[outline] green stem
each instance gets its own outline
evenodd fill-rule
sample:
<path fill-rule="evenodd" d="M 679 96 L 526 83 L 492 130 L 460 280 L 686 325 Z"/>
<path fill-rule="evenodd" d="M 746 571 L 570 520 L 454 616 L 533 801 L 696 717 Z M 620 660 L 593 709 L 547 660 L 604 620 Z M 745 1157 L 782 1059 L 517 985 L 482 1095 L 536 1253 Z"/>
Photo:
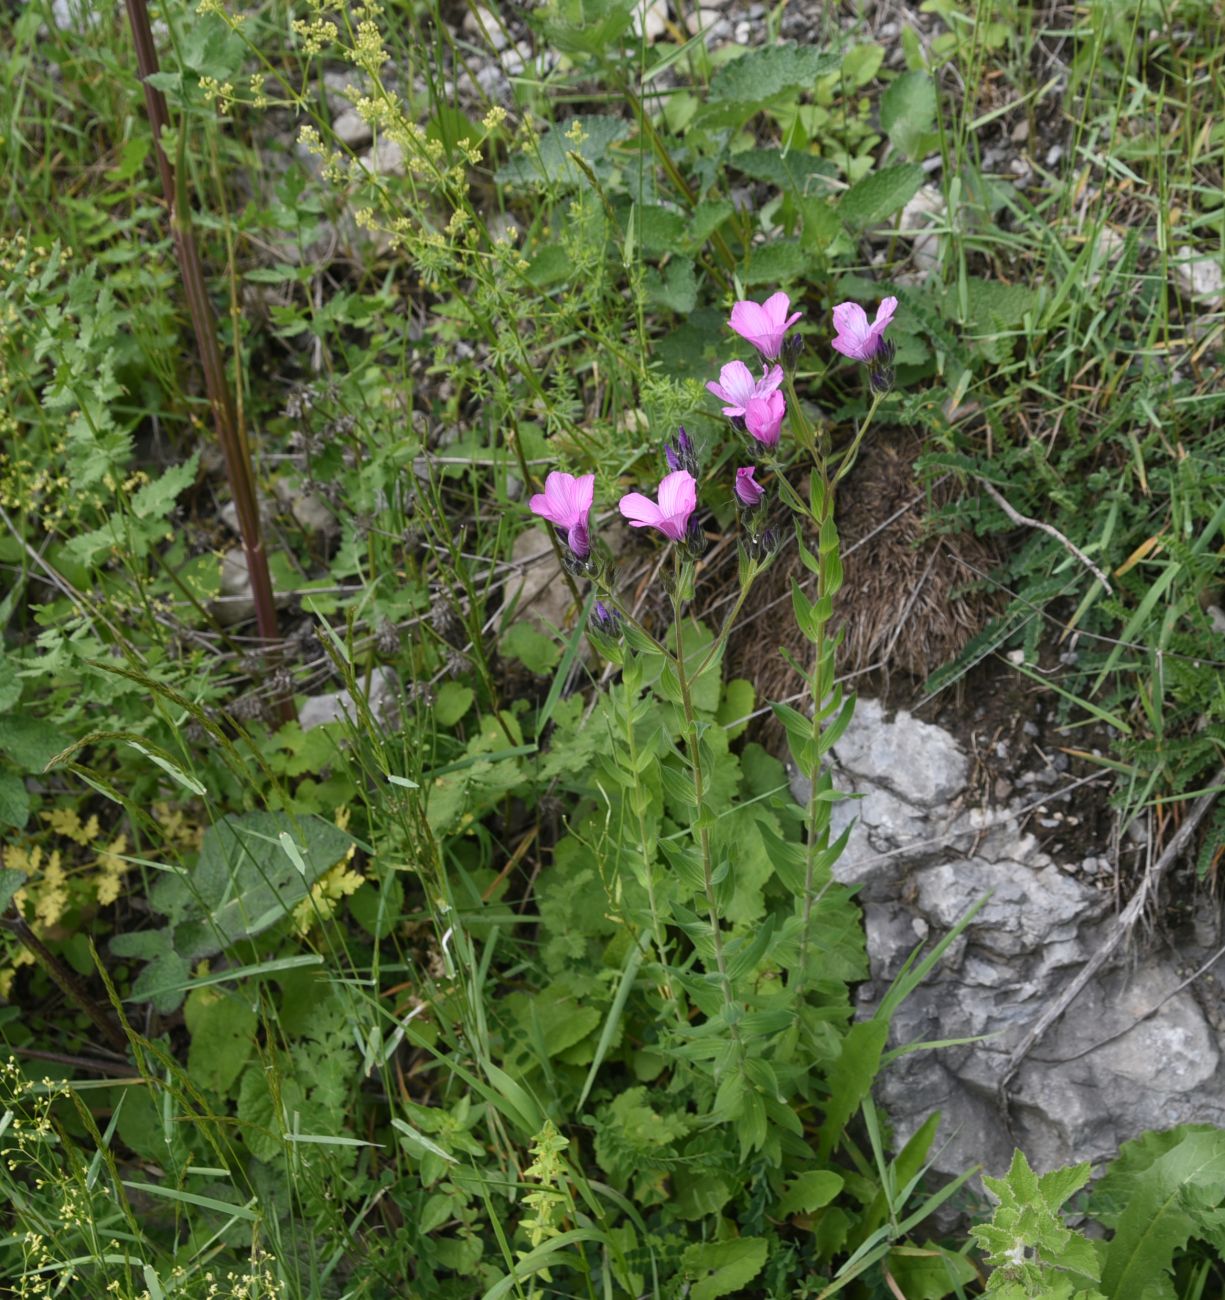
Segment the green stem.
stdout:
<path fill-rule="evenodd" d="M 862 441 L 885 394 L 879 392 L 874 395 L 872 404 L 864 418 L 851 444 L 846 450 L 835 455 L 831 460 L 837 467 L 832 480 L 834 486 L 848 474 L 856 459 Z"/>
<path fill-rule="evenodd" d="M 672 984 L 670 971 L 666 955 L 666 946 L 656 898 L 654 868 L 655 854 L 648 851 L 648 839 L 644 805 L 634 800 L 634 807 L 638 823 L 639 841 L 642 854 L 645 884 L 650 911 L 653 935 L 662 973 L 663 989 L 666 999 L 674 1009 L 679 1024 L 684 1024 L 685 1016 Z M 635 739 L 633 709 L 637 693 L 626 684 L 626 741 L 632 766 L 636 772 L 638 749 Z"/>
<path fill-rule="evenodd" d="M 823 546 L 827 526 L 834 520 L 836 487 L 854 465 L 858 450 L 884 396 L 877 392 L 848 449 L 832 457 L 825 446 L 813 447 L 814 473 L 820 477 L 820 489 L 808 511 L 817 533 L 816 607 L 826 607 L 825 615 L 818 615 L 813 628 L 814 664 L 808 683 L 813 705 L 811 741 L 815 752 L 826 717 L 827 698 L 833 689 L 832 655 L 836 652 L 828 637 L 829 607 L 836 592 L 834 584 L 835 569 L 840 575 L 839 542 L 835 534 L 832 547 Z M 797 1001 L 806 983 L 812 911 L 815 903 L 814 882 L 817 857 L 828 848 L 830 837 L 830 804 L 821 800 L 821 763 L 819 759 L 809 774 L 810 786 L 806 820 L 808 834 L 806 849 L 802 923 L 796 986 Z M 793 411 L 799 413 L 798 402 L 794 402 L 794 388 L 788 375 L 788 391 L 793 397 Z"/>
<path fill-rule="evenodd" d="M 692 676 L 696 679 L 701 676 L 715 657 L 721 652 L 746 600 L 752 585 L 760 570 L 756 561 L 750 561 L 750 566 L 741 590 L 718 635 Z"/>
<path fill-rule="evenodd" d="M 704 777 L 697 721 L 692 702 L 689 677 L 685 664 L 682 607 L 680 595 L 682 562 L 678 550 L 675 561 L 676 592 L 672 595 L 676 641 L 675 661 L 686 726 L 686 737 L 694 783 L 696 822 L 703 869 L 703 878 L 716 964 L 722 990 L 729 1037 L 735 1045 L 738 1057 L 743 1058 L 743 1046 L 733 1011 L 734 1005 L 731 982 L 727 969 L 713 878 L 713 865 L 709 829 L 704 816 Z"/>

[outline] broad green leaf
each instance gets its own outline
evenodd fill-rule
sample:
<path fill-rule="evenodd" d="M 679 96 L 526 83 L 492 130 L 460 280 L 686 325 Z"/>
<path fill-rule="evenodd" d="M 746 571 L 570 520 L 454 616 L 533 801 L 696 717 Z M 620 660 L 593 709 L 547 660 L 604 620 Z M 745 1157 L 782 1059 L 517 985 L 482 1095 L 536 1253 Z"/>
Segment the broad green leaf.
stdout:
<path fill-rule="evenodd" d="M 694 264 L 690 259 L 682 257 L 672 257 L 662 273 L 653 267 L 646 267 L 646 284 L 648 299 L 654 304 L 683 316 L 693 311 L 698 299 L 698 287 Z"/>
<path fill-rule="evenodd" d="M 866 86 L 876 75 L 884 59 L 885 51 L 881 45 L 873 43 L 853 46 L 842 59 L 841 70 L 841 77 L 856 89 Z"/>
<path fill-rule="evenodd" d="M 888 1267 L 906 1300 L 942 1300 L 949 1295 L 962 1294 L 960 1289 L 977 1281 L 978 1274 L 972 1262 L 964 1256 L 928 1241 L 922 1247 L 908 1246 L 895 1247 L 888 1256 Z"/>
<path fill-rule="evenodd" d="M 434 721 L 441 727 L 454 727 L 472 706 L 472 701 L 477 698 L 475 690 L 457 681 L 444 681 L 434 696 Z"/>
<path fill-rule="evenodd" d="M 365 931 L 376 939 L 383 939 L 394 930 L 402 918 L 404 891 L 399 874 L 393 872 L 385 875 L 380 885 L 370 881 L 358 889 L 349 899 L 349 909 L 352 916 Z"/>
<path fill-rule="evenodd" d="M 45 720 L 27 715 L 0 716 L 0 751 L 6 754 L 23 772 L 40 773 L 51 760 L 71 744 L 70 739 Z"/>
<path fill-rule="evenodd" d="M 500 636 L 500 646 L 503 653 L 520 662 L 535 675 L 542 676 L 555 666 L 563 650 L 553 637 L 546 634 L 526 619 L 518 619 Z M 460 688 L 472 695 L 470 688 Z"/>
<path fill-rule="evenodd" d="M 916 193 L 923 182 L 924 174 L 921 167 L 914 163 L 892 165 L 871 172 L 845 192 L 838 204 L 837 213 L 848 226 L 859 230 L 880 223 L 900 210 Z"/>
<path fill-rule="evenodd" d="M 0 868 L 0 914 L 4 913 L 8 908 L 14 896 L 21 888 L 27 878 L 26 873 L 15 869 L 5 868 Z"/>
<path fill-rule="evenodd" d="M 302 1131 L 313 1131 L 313 1127 L 303 1114 L 306 1107 L 306 1097 L 302 1086 L 294 1076 L 257 1063 L 248 1067 L 242 1076 L 237 1102 L 237 1114 L 240 1130 L 250 1152 L 259 1160 L 269 1164 L 284 1152 L 284 1133 L 292 1126 L 295 1113 L 299 1116 Z"/>
<path fill-rule="evenodd" d="M 683 251 L 687 241 L 687 224 L 685 216 L 680 212 L 659 204 L 645 204 L 634 207 L 631 217 L 632 232 L 634 238 L 648 255 Z"/>
<path fill-rule="evenodd" d="M 696 1243 L 686 1249 L 682 1258 L 684 1273 L 695 1282 L 690 1293 L 692 1300 L 713 1300 L 739 1292 L 760 1272 L 765 1263 L 768 1243 L 764 1238 L 742 1237 L 731 1241 Z"/>
<path fill-rule="evenodd" d="M 0 771 L 0 826 L 9 826 L 19 829 L 23 829 L 28 820 L 30 806 L 29 795 L 23 779 L 19 774 L 9 771 Z"/>
<path fill-rule="evenodd" d="M 754 709 L 756 696 L 753 684 L 744 678 L 735 678 L 724 684 L 723 696 L 716 714 L 716 721 L 726 729 L 729 740 L 735 739 L 747 729 L 749 717 Z"/>
<path fill-rule="evenodd" d="M 191 1037 L 187 1065 L 194 1083 L 224 1095 L 238 1078 L 254 1046 L 258 1020 L 248 1001 L 237 994 L 228 994 L 210 988 L 193 990 L 184 1004 L 184 1018 Z"/>
<path fill-rule="evenodd" d="M 808 254 L 798 241 L 773 240 L 752 251 L 748 263 L 743 272 L 742 279 L 745 286 L 782 283 L 799 278 L 808 266 Z"/>
<path fill-rule="evenodd" d="M 710 84 L 709 101 L 712 105 L 736 105 L 754 112 L 771 100 L 784 95 L 808 92 L 820 76 L 838 68 L 838 58 L 810 46 L 800 46 L 789 42 L 752 48 L 717 71 Z"/>
<path fill-rule="evenodd" d="M 796 201 L 803 223 L 800 239 L 802 246 L 813 252 L 823 252 L 843 231 L 842 221 L 838 211 L 827 198 L 815 195 L 801 198 Z"/>
<path fill-rule="evenodd" d="M 754 148 L 734 154 L 727 162 L 730 167 L 754 179 L 768 183 L 796 198 L 823 196 L 834 193 L 830 182 L 838 177 L 837 167 L 827 160 L 800 150 L 784 151 L 780 149 Z"/>
<path fill-rule="evenodd" d="M 544 34 L 549 43 L 565 53 L 601 55 L 615 48 L 620 38 L 627 35 L 633 19 L 634 0 L 555 0 L 545 12 Z"/>
<path fill-rule="evenodd" d="M 734 208 L 729 200 L 708 200 L 698 204 L 691 214 L 688 233 L 689 244 L 701 247 L 719 226 L 733 214 Z"/>
<path fill-rule="evenodd" d="M 879 1069 L 880 1058 L 888 1033 L 888 1024 L 882 1020 L 869 1020 L 852 1024 L 843 1039 L 841 1053 L 829 1072 L 828 1080 L 830 1095 L 825 1108 L 818 1145 L 818 1154 L 824 1159 L 841 1143 L 845 1127 L 870 1089 Z"/>
<path fill-rule="evenodd" d="M 788 1217 L 799 1213 L 809 1213 L 830 1204 L 842 1189 L 845 1180 L 838 1174 L 827 1170 L 813 1170 L 801 1174 L 788 1183 L 778 1203 L 777 1212 L 780 1216 Z"/>
<path fill-rule="evenodd" d="M 1107 1244 L 1102 1272 L 1102 1288 L 1109 1296 L 1143 1296 L 1149 1287 L 1162 1284 L 1172 1267 L 1175 1255 L 1200 1230 L 1205 1204 L 1218 1206 L 1225 1198 L 1225 1130 L 1196 1129 L 1189 1132 L 1177 1146 L 1157 1158 L 1133 1184 L 1131 1198 L 1119 1218 L 1113 1239 Z"/>
<path fill-rule="evenodd" d="M 224 950 L 241 939 L 254 936 L 283 920 L 322 875 L 342 860 L 353 840 L 333 824 L 318 817 L 259 812 L 224 817 L 206 830 L 196 866 L 191 873 L 171 873 L 161 876 L 150 889 L 150 905 L 171 920 L 171 928 L 117 936 L 110 945 L 117 955 L 145 958 L 153 963 L 139 975 L 129 996 L 135 1001 L 152 1000 L 165 1013 L 180 1005 L 191 962 Z M 287 854 L 280 835 L 287 835 L 295 845 L 299 865 Z"/>
<path fill-rule="evenodd" d="M 934 125 L 936 111 L 936 97 L 934 85 L 929 75 L 922 71 L 908 71 L 898 76 L 888 87 L 881 98 L 880 111 L 881 126 L 886 132 L 895 146 L 914 161 L 916 146 Z"/>

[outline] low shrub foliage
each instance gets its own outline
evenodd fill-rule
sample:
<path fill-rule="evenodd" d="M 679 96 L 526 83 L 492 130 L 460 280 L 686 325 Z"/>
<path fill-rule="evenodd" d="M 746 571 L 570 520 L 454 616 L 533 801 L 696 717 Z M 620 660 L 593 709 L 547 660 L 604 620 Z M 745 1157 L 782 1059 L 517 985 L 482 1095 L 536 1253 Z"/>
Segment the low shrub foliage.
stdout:
<path fill-rule="evenodd" d="M 1200 1124 L 1137 1137 L 1101 1170 L 933 1173 L 941 1116 L 898 1136 L 873 1100 L 873 1080 L 909 1044 L 890 1041 L 892 1013 L 970 924 L 973 912 L 911 957 L 868 1017 L 853 996 L 869 971 L 861 914 L 834 868 L 856 825 L 829 762 L 855 711 L 838 618 L 846 599 L 837 492 L 890 433 L 914 437 L 929 529 L 998 541 L 999 566 L 974 578 L 992 614 L 922 688 L 935 696 L 1001 654 L 1047 690 L 1071 751 L 1110 774 L 1117 820 L 1153 826 L 1213 784 L 1221 765 L 1222 481 L 1220 298 L 1200 282 L 1221 250 L 1221 42 L 1211 3 L 1091 2 L 1075 12 L 929 0 L 889 31 L 834 12 L 738 14 L 606 0 L 450 12 L 432 3 L 160 6 L 33 3 L 5 19 L 0 93 L 5 235 L 0 240 L 0 556 L 10 580 L 0 598 L 0 998 L 0 1285 L 18 1297 L 682 1297 L 1206 1297 L 1219 1291 L 1225 1137 Z M 257 548 L 210 429 L 219 378 L 260 494 Z M 793 673 L 787 699 L 729 665 L 729 640 L 746 629 Z M 206 294 L 226 374 L 201 384 L 199 339 L 184 305 Z M 253 636 L 253 567 L 265 563 L 281 640 Z M 130 51 L 144 21 L 161 61 L 142 86 Z M 1217 868 L 1221 815 L 1196 845 L 1200 876 Z M 164 96 L 170 127 L 153 136 L 145 90 Z M 207 284 L 183 283 L 189 234 Z M 786 564 L 780 602 L 761 596 Z M 174 177 L 172 221 L 158 175 Z"/>

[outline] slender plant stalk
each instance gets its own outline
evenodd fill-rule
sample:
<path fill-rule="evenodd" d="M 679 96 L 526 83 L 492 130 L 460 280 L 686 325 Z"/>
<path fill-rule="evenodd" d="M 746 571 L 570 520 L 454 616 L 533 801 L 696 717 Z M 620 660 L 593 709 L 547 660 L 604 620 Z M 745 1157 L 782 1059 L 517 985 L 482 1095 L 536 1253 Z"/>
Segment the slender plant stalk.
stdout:
<path fill-rule="evenodd" d="M 80 981 L 42 942 L 22 917 L 9 917 L 0 918 L 0 925 L 22 943 L 66 996 L 86 1015 L 110 1047 L 123 1057 L 127 1057 L 128 1043 L 121 1029 L 91 996 Z"/>
<path fill-rule="evenodd" d="M 644 881 L 651 917 L 653 939 L 660 963 L 663 995 L 673 1009 L 679 1024 L 684 1024 L 684 1014 L 672 983 L 668 961 L 665 934 L 657 905 L 653 856 L 647 850 L 649 839 L 647 832 L 643 805 L 635 805 L 634 809 L 638 826 L 638 837 L 643 857 Z M 633 707 L 635 693 L 626 685 L 626 743 L 632 764 L 637 771 L 638 752 L 634 730 Z"/>
<path fill-rule="evenodd" d="M 699 843 L 702 857 L 703 878 L 717 968 L 723 993 L 725 1009 L 729 1013 L 734 1005 L 732 988 L 724 953 L 718 907 L 714 889 L 713 868 L 709 829 L 704 816 L 704 775 L 697 724 L 685 662 L 681 589 L 682 560 L 676 555 L 676 590 L 673 596 L 676 648 L 675 660 L 684 716 L 686 721 L 686 733 L 694 784 Z M 743 1046 L 735 1019 L 729 1015 L 727 1019 L 729 1036 L 735 1044 L 738 1056 L 743 1057 Z"/>
<path fill-rule="evenodd" d="M 812 741 L 815 752 L 826 717 L 826 702 L 833 688 L 833 648 L 828 633 L 831 606 L 841 574 L 837 537 L 828 545 L 826 536 L 835 519 L 836 486 L 849 472 L 884 394 L 877 392 L 848 449 L 831 456 L 826 435 L 817 436 L 808 424 L 797 396 L 790 370 L 785 377 L 791 411 L 798 426 L 797 442 L 809 449 L 813 458 L 813 474 L 819 479 L 819 493 L 811 493 L 812 503 L 804 508 L 817 534 L 816 611 L 812 636 L 814 650 L 812 671 L 808 683 L 813 702 Z M 810 791 L 806 819 L 808 829 L 797 982 L 797 994 L 802 991 L 806 981 L 817 858 L 830 846 L 830 804 L 822 799 L 821 763 L 809 773 Z"/>
<path fill-rule="evenodd" d="M 164 96 L 148 80 L 159 68 L 146 0 L 125 0 L 154 141 L 154 150 L 178 265 L 205 379 L 206 389 L 237 515 L 260 636 L 271 653 L 279 642 L 278 622 L 269 569 L 261 531 L 254 472 L 245 433 L 236 415 L 199 252 L 194 238 L 182 172 L 177 176 L 163 146 L 162 133 L 171 125 Z M 281 698 L 280 709 L 285 721 L 293 718 L 292 700 Z"/>

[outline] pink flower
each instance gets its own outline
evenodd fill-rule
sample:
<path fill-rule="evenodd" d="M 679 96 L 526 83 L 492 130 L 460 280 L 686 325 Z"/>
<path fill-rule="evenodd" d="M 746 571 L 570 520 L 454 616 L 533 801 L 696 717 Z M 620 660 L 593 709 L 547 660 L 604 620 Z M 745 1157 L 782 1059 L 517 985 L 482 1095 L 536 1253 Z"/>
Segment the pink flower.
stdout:
<path fill-rule="evenodd" d="M 671 540 L 680 542 L 685 539 L 690 517 L 696 507 L 696 480 L 687 470 L 679 469 L 665 476 L 659 484 L 658 503 L 639 493 L 629 493 L 622 497 L 619 504 L 620 511 L 633 527 L 655 527 Z"/>
<path fill-rule="evenodd" d="M 544 493 L 533 495 L 529 502 L 531 512 L 544 519 L 566 534 L 567 545 L 576 557 L 583 560 L 590 552 L 588 518 L 594 495 L 594 473 L 576 477 L 564 472 L 552 471 L 546 478 Z"/>
<path fill-rule="evenodd" d="M 787 315 L 790 304 L 789 295 L 778 291 L 761 304 L 746 300 L 734 303 L 729 322 L 730 328 L 754 345 L 767 361 L 778 360 L 785 332 L 804 313 L 798 312 Z"/>
<path fill-rule="evenodd" d="M 882 345 L 884 331 L 890 323 L 898 305 L 896 297 L 891 296 L 883 299 L 879 306 L 873 323 L 869 326 L 865 310 L 858 303 L 846 302 L 836 305 L 833 309 L 833 317 L 836 334 L 832 344 L 835 350 L 851 359 L 869 363 L 873 361 Z"/>
<path fill-rule="evenodd" d="M 744 416 L 749 399 L 765 397 L 777 390 L 783 381 L 782 366 L 764 367 L 762 378 L 756 381 L 745 363 L 736 360 L 721 367 L 719 382 L 709 381 L 705 387 L 724 403 L 723 414 L 730 417 Z"/>
<path fill-rule="evenodd" d="M 751 510 L 759 505 L 765 493 L 765 489 L 755 481 L 755 467 L 737 468 L 735 482 L 733 490 L 737 501 L 743 508 Z"/>
<path fill-rule="evenodd" d="M 745 427 L 755 440 L 770 448 L 776 447 L 779 441 L 781 425 L 786 413 L 786 402 L 782 393 L 775 391 L 764 397 L 751 397 L 747 402 L 744 414 Z"/>

